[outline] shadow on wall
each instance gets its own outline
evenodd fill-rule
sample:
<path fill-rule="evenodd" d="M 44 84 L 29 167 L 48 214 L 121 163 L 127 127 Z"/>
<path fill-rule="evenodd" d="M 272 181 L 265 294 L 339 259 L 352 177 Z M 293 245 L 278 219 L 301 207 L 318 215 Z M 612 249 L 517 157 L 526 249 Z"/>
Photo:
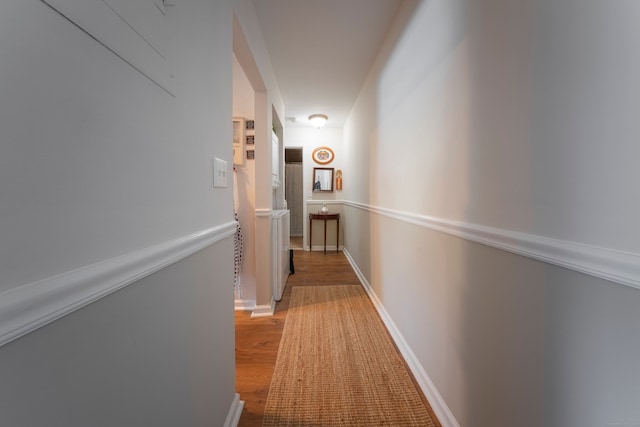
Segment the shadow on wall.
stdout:
<path fill-rule="evenodd" d="M 463 133 L 450 132 L 466 152 L 464 182 L 458 183 L 466 189 L 466 210 L 462 222 L 510 229 L 515 226 L 511 218 L 517 218 L 518 226 L 527 229 L 532 226 L 532 171 L 530 110 L 532 85 L 531 77 L 533 41 L 532 28 L 534 14 L 530 2 L 508 6 L 499 3 L 469 2 L 466 14 L 467 34 L 458 52 L 453 53 L 457 59 L 453 77 L 462 81 L 462 91 L 454 92 L 454 107 L 446 112 L 452 119 L 449 124 L 465 129 Z M 460 424 L 537 426 L 546 425 L 544 416 L 545 376 L 545 332 L 547 265 L 536 261 L 483 245 L 462 240 L 459 258 L 452 267 L 463 271 L 458 287 L 458 321 L 460 375 L 463 380 L 459 386 L 464 404 L 457 414 Z M 519 22 L 517 29 L 511 22 Z"/>
<path fill-rule="evenodd" d="M 590 123 L 576 123 L 530 110 L 554 107 L 556 99 L 576 108 L 600 110 L 601 106 L 571 104 L 583 94 L 577 89 L 556 98 L 560 80 L 536 69 L 549 58 L 570 83 L 576 63 L 552 48 L 561 41 L 569 54 L 593 56 L 582 39 L 593 36 L 604 47 L 608 31 L 592 32 L 586 15 L 609 19 L 624 10 L 624 5 L 609 6 L 606 17 L 598 14 L 603 3 L 585 5 L 589 13 L 574 14 L 567 1 L 533 2 L 434 0 L 406 4 L 349 118 L 348 167 L 367 177 L 366 183 L 352 193 L 355 201 L 409 214 L 410 220 L 396 220 L 372 212 L 367 234 L 356 234 L 350 223 L 347 246 L 384 305 L 460 425 L 488 426 L 593 425 L 640 422 L 640 414 L 633 401 L 640 393 L 640 371 L 635 369 L 640 355 L 639 317 L 632 307 L 640 302 L 639 291 L 437 231 L 410 221 L 412 215 L 528 232 L 542 226 L 564 225 L 575 232 L 592 212 L 579 212 L 582 205 L 561 199 L 563 195 L 579 197 L 591 191 L 583 152 L 569 168 L 552 156 L 585 144 Z M 557 14 L 543 22 L 571 39 L 544 39 L 541 27 L 534 28 L 538 4 L 548 11 L 568 14 L 560 20 Z M 593 223 L 606 229 L 616 213 L 606 212 Z M 629 88 L 614 86 L 604 95 L 620 97 Z M 607 77 L 588 75 L 598 83 L 611 84 L 608 73 L 600 69 Z M 356 240 L 370 238 L 369 260 L 364 260 L 367 251 Z M 600 153 L 601 142 L 592 140 L 585 147 Z M 585 136 L 585 141 L 563 141 L 564 136 Z M 621 53 L 617 58 L 633 69 L 634 63 Z M 610 113 L 603 118 L 617 124 L 621 119 Z M 540 54 L 540 39 L 552 45 Z M 631 23 L 618 16 L 627 31 L 631 33 Z M 369 153 L 362 166 L 357 153 Z M 548 124 L 560 127 L 549 134 Z M 615 179 L 623 177 L 603 168 Z M 611 32 L 623 33 L 611 24 Z M 593 203 L 593 198 L 574 199 Z"/>
<path fill-rule="evenodd" d="M 500 77 L 512 77 L 529 51 L 522 52 L 505 65 L 494 60 L 510 50 L 528 46 L 527 34 L 514 42 L 509 34 L 501 2 L 474 4 L 464 0 L 412 2 L 404 7 L 372 72 L 377 79 L 368 80 L 352 116 L 360 128 L 371 132 L 358 138 L 368 154 L 368 199 L 361 202 L 394 210 L 473 223 L 501 224 L 500 208 L 510 190 L 503 178 L 517 172 L 508 160 L 513 140 L 529 142 L 527 89 L 518 87 L 528 75 L 503 82 Z M 461 425 L 516 425 L 533 427 L 544 424 L 543 402 L 544 386 L 545 264 L 418 226 L 372 214 L 368 235 L 371 240 L 367 278 Z M 530 192 L 514 196 L 519 204 L 529 206 Z M 527 143 L 518 147 L 518 158 L 527 160 Z M 527 12 L 525 5 L 508 10 L 514 16 Z M 513 118 L 513 123 L 501 124 L 501 117 Z M 529 169 L 526 162 L 521 169 L 525 175 Z M 400 155 L 403 161 L 388 162 Z M 349 239 L 349 250 L 357 244 Z"/>

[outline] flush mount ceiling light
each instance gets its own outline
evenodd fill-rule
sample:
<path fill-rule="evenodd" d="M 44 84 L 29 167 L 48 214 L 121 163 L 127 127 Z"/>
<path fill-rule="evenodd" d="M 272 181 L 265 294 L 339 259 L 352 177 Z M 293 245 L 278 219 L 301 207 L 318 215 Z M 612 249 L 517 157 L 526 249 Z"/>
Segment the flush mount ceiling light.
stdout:
<path fill-rule="evenodd" d="M 309 116 L 309 118 L 308 118 L 312 125 L 318 129 L 326 124 L 327 119 L 328 121 L 328 116 L 323 114 L 314 114 Z"/>

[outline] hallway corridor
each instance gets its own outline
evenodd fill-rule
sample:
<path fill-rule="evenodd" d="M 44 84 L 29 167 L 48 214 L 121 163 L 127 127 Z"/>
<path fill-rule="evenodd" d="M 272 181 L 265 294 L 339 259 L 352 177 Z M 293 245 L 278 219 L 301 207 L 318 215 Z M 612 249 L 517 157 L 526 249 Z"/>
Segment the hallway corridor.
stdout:
<path fill-rule="evenodd" d="M 319 252 L 295 251 L 295 273 L 289 277 L 282 300 L 277 304 L 275 316 L 271 317 L 251 319 L 249 311 L 237 311 L 235 315 L 236 327 L 236 389 L 245 404 L 239 426 L 262 426 L 268 394 L 278 354 L 278 349 L 290 304 L 293 287 L 342 285 L 351 286 L 362 286 L 342 252 L 323 254 Z M 436 426 L 440 425 L 424 397 L 420 392 L 420 396 Z M 415 382 L 409 372 L 410 379 Z"/>

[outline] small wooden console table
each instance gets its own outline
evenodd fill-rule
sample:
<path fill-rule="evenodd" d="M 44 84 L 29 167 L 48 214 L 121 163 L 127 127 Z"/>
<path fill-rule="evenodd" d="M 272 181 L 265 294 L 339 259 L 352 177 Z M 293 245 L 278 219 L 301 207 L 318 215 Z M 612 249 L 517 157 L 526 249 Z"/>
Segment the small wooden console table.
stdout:
<path fill-rule="evenodd" d="M 324 221 L 324 252 L 326 255 L 327 226 L 327 220 L 337 220 L 336 237 L 336 251 L 340 250 L 339 249 L 339 231 L 340 213 L 309 213 L 309 250 L 312 251 L 312 220 L 320 220 Z"/>

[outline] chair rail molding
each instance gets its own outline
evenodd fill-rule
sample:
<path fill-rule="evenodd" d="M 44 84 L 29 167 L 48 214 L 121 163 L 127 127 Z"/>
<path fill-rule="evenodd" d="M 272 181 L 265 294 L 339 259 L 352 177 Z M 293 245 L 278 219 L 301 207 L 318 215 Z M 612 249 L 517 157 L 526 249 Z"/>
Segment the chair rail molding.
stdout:
<path fill-rule="evenodd" d="M 321 199 L 308 199 L 304 202 L 308 205 L 319 205 L 328 204 L 343 205 L 349 203 L 343 200 L 337 200 L 327 199 L 328 200 Z"/>
<path fill-rule="evenodd" d="M 465 239 L 474 242 L 555 265 L 627 286 L 640 289 L 640 254 L 593 246 L 536 235 L 462 222 L 455 221 L 375 206 L 352 201 L 343 201 L 344 205 L 384 216 Z"/>
<path fill-rule="evenodd" d="M 258 208 L 254 210 L 256 218 L 257 217 L 266 217 L 271 218 L 272 216 L 273 211 L 272 209 L 264 208 Z"/>
<path fill-rule="evenodd" d="M 0 346 L 8 343 L 106 296 L 226 238 L 233 236 L 236 229 L 236 221 L 226 223 L 181 237 L 51 277 L 0 292 Z"/>

